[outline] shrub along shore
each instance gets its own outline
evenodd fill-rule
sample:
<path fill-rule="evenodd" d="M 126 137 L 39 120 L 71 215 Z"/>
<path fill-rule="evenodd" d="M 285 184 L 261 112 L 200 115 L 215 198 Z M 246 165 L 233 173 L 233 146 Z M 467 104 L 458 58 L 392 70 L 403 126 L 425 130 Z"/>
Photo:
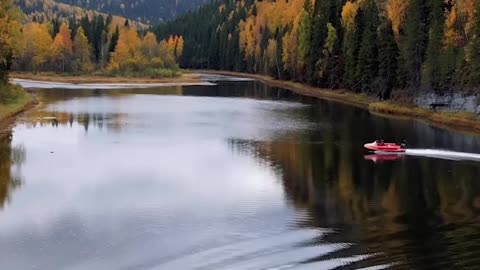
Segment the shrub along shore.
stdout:
<path fill-rule="evenodd" d="M 324 99 L 330 100 L 366 109 L 373 113 L 378 113 L 390 116 L 401 116 L 427 122 L 440 127 L 472 132 L 480 133 L 480 117 L 476 114 L 465 112 L 437 112 L 416 106 L 416 105 L 403 102 L 397 102 L 393 100 L 385 101 L 379 101 L 373 97 L 362 94 L 358 94 L 343 90 L 332 90 L 315 87 L 300 83 L 275 79 L 270 76 L 236 72 L 227 71 L 205 70 L 195 70 L 191 72 L 196 72 L 244 77 L 255 79 L 260 81 L 270 86 L 285 88 L 299 94 Z"/>
<path fill-rule="evenodd" d="M 9 120 L 13 117 L 33 106 L 36 102 L 34 96 L 23 89 L 23 88 L 9 84 L 0 84 L 0 91 L 2 94 L 0 105 L 0 126 L 2 126 Z"/>

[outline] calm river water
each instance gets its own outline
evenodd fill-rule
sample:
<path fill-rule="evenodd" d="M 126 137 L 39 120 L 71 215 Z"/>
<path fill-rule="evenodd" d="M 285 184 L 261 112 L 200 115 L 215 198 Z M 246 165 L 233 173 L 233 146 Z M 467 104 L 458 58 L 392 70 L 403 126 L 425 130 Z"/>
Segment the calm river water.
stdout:
<path fill-rule="evenodd" d="M 18 120 L 0 139 L 0 252 L 1 269 L 167 269 L 477 269 L 480 264 L 480 162 L 480 137 L 436 128 L 417 121 L 382 118 L 361 109 L 306 97 L 251 81 L 222 81 L 216 86 L 163 87 L 148 89 L 47 89 L 37 90 L 44 106 Z M 409 149 L 405 155 L 390 156 L 367 153 L 362 145 L 380 137 L 388 141 L 408 140 Z"/>

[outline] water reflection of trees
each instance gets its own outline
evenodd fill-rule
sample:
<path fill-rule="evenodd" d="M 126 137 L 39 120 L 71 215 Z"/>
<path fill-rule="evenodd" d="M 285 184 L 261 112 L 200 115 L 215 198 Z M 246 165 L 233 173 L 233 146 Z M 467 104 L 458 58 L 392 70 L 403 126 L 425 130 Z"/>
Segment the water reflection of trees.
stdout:
<path fill-rule="evenodd" d="M 4 208 L 5 204 L 10 198 L 13 191 L 18 188 L 22 185 L 22 180 L 20 170 L 15 170 L 15 168 L 19 168 L 26 160 L 26 152 L 23 146 L 12 147 L 11 143 L 12 141 L 12 131 L 0 135 L 0 208 Z"/>
<path fill-rule="evenodd" d="M 303 210 L 307 209 L 310 214 L 310 220 L 302 219 L 297 225 L 303 227 L 332 227 L 342 232 L 332 236 L 332 241 L 352 241 L 366 248 L 363 252 L 383 254 L 370 259 L 381 262 L 396 262 L 398 268 L 415 268 L 450 269 L 475 265 L 472 259 L 480 255 L 480 250 L 470 248 L 477 246 L 480 212 L 480 167 L 474 163 L 411 157 L 392 162 L 376 164 L 363 159 L 364 151 L 360 144 L 381 133 L 392 138 L 405 138 L 431 146 L 442 145 L 451 145 L 457 149 L 479 149 L 478 139 L 443 131 L 410 121 L 393 122 L 387 119 L 369 116 L 367 112 L 352 108 L 340 109 L 323 104 L 318 108 L 307 113 L 319 123 L 325 122 L 329 128 L 308 133 L 299 132 L 288 135 L 288 139 L 272 141 L 256 141 L 230 140 L 232 147 L 247 154 L 255 156 L 279 170 L 287 199 L 293 207 Z M 429 140 L 423 136 L 433 132 L 438 134 Z"/>
<path fill-rule="evenodd" d="M 120 98 L 131 95 L 139 95 L 137 94 L 146 95 L 183 95 L 183 86 L 170 86 L 168 87 L 147 88 L 137 89 L 44 89 L 38 90 L 42 102 L 50 104 L 61 101 L 66 101 L 79 98 L 100 97 L 106 96 L 114 98 Z"/>
<path fill-rule="evenodd" d="M 475 237 L 480 210 L 480 184 L 477 179 L 480 174 L 480 168 L 471 164 L 461 164 L 445 161 L 424 159 L 410 160 L 383 164 L 379 167 L 362 159 L 354 159 L 355 155 L 351 145 L 336 145 L 333 139 L 325 136 L 322 145 L 313 145 L 285 142 L 231 142 L 244 148 L 247 143 L 248 153 L 254 153 L 259 157 L 280 168 L 286 196 L 293 206 L 301 210 L 308 209 L 311 217 L 308 222 L 302 221 L 298 226 L 312 226 L 341 228 L 342 233 L 336 241 L 354 241 L 368 246 L 368 253 L 384 253 L 391 260 L 409 265 L 426 266 L 431 263 L 439 267 L 453 266 L 454 258 L 443 257 L 451 253 L 456 256 L 463 256 L 458 250 L 467 247 L 468 237 Z"/>
<path fill-rule="evenodd" d="M 76 123 L 84 128 L 85 132 L 87 132 L 91 126 L 101 130 L 105 128 L 110 131 L 119 132 L 122 130 L 125 125 L 127 114 L 113 113 L 78 113 L 78 114 L 62 112 L 47 112 L 39 111 L 30 116 L 30 120 L 25 125 L 33 127 L 39 126 L 42 127 L 50 126 L 55 127 L 72 127 Z"/>

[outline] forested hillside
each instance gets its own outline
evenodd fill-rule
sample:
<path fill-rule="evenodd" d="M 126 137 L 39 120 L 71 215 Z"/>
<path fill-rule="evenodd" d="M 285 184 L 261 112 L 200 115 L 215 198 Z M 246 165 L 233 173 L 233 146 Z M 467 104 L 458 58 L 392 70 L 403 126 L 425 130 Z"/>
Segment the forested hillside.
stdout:
<path fill-rule="evenodd" d="M 187 12 L 188 11 L 193 10 L 206 3 L 210 2 L 210 0 L 143 0 L 141 1 L 135 0 L 58 0 L 56 2 L 61 2 L 82 7 L 88 9 L 92 9 L 106 13 L 118 15 L 146 23 L 155 23 L 172 19 Z"/>
<path fill-rule="evenodd" d="M 62 21 L 76 21 L 85 16 L 92 18 L 101 15 L 106 19 L 109 14 L 99 12 L 89 9 L 84 9 L 79 7 L 61 3 L 58 3 L 53 0 L 13 0 L 19 6 L 25 15 L 27 22 L 47 22 L 55 20 Z M 124 25 L 126 18 L 119 16 L 111 16 L 112 27 Z M 129 24 L 133 27 L 140 29 L 149 27 L 145 24 L 130 20 Z"/>
<path fill-rule="evenodd" d="M 381 96 L 386 99 L 390 98 L 392 93 L 413 94 L 418 91 L 434 91 L 438 93 L 450 91 L 478 91 L 480 84 L 480 1 L 472 0 L 311 0 L 267 0 L 219 0 L 179 19 L 156 27 L 155 31 L 160 38 L 172 35 L 183 35 L 186 41 L 181 66 L 188 68 L 202 68 L 228 70 L 266 74 L 283 79 L 288 79 L 326 88 L 340 88 Z"/>

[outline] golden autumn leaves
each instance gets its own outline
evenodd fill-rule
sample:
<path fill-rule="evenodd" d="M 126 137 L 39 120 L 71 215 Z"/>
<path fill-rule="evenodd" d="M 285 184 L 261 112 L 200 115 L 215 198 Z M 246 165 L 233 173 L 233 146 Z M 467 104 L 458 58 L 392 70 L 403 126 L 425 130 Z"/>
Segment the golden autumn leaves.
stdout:
<path fill-rule="evenodd" d="M 142 40 L 135 29 L 124 27 L 120 32 L 118 43 L 111 57 L 110 62 L 107 67 L 107 71 L 115 73 L 130 70 L 134 72 L 149 68 L 160 69 L 173 69 L 178 68 L 176 62 L 183 53 L 184 42 L 183 37 L 172 36 L 167 40 L 163 40 L 158 43 L 155 34 L 148 32 Z"/>
<path fill-rule="evenodd" d="M 267 28 L 272 29 L 283 27 L 293 22 L 298 20 L 303 5 L 303 1 L 278 1 L 273 4 L 266 1 L 256 3 L 257 15 L 250 14 L 245 20 L 241 20 L 238 25 L 239 33 L 239 45 L 241 50 L 247 59 L 253 59 L 256 67 L 260 63 L 264 62 L 269 66 L 278 66 L 280 61 L 283 61 L 284 65 L 289 65 L 298 54 L 294 51 L 298 45 L 296 38 L 297 32 L 293 30 L 283 41 L 283 59 L 278 59 L 277 52 L 278 42 L 274 39 L 269 39 L 267 48 L 263 52 L 260 43 L 264 34 L 263 30 Z M 269 67 L 260 67 L 264 69 Z"/>
<path fill-rule="evenodd" d="M 60 26 L 60 30 L 52 40 L 51 33 L 50 24 L 29 23 L 23 26 L 22 37 L 22 44 L 20 52 L 17 58 L 17 68 L 23 70 L 42 71 L 51 70 L 60 71 L 91 72 L 94 68 L 90 58 L 90 53 L 91 49 L 84 31 L 80 26 L 77 31 L 73 40 L 69 28 L 65 23 Z"/>
<path fill-rule="evenodd" d="M 82 27 L 78 28 L 73 38 L 68 25 L 63 23 L 54 38 L 51 37 L 51 29 L 49 24 L 29 23 L 23 27 L 22 36 L 22 43 L 17 62 L 19 70 L 75 72 L 87 73 L 95 70 L 95 66 L 92 62 L 92 47 Z M 147 68 L 169 69 L 177 67 L 176 61 L 182 55 L 184 42 L 182 37 L 171 37 L 158 43 L 155 35 L 149 31 L 142 40 L 135 28 L 123 27 L 120 31 L 117 45 L 110 57 L 109 62 L 105 64 L 107 72 L 116 73 L 127 71 L 137 72 Z M 103 63 L 99 62 L 98 70 L 103 68 Z"/>

